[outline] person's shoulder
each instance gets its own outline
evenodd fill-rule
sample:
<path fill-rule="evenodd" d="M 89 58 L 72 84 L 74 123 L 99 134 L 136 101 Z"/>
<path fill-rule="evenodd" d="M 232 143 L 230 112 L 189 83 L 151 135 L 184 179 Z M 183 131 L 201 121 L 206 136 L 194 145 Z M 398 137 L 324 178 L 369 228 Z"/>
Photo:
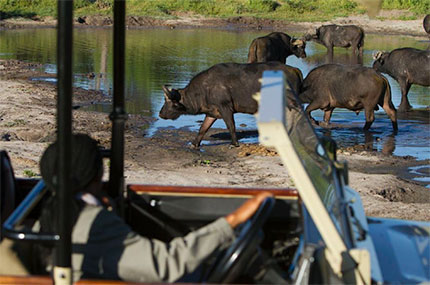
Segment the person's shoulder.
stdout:
<path fill-rule="evenodd" d="M 114 211 L 111 211 L 102 206 L 89 205 L 85 205 L 81 212 L 79 219 L 91 223 L 92 232 L 96 231 L 107 232 L 115 232 L 121 234 L 126 234 L 132 230 L 129 227 Z"/>

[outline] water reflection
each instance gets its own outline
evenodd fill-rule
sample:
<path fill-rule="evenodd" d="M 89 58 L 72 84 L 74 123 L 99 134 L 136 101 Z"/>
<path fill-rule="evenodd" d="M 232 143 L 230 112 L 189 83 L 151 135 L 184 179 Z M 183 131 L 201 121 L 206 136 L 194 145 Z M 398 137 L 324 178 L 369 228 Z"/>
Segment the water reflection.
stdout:
<path fill-rule="evenodd" d="M 363 65 L 363 56 L 359 55 L 355 55 L 352 53 L 348 53 L 344 52 L 346 53 L 338 53 L 334 54 L 328 53 L 324 54 L 320 53 L 319 54 L 315 54 L 312 56 L 308 56 L 305 60 L 307 63 L 312 65 L 317 66 L 330 63 L 336 63 L 350 65 L 358 64 Z"/>
<path fill-rule="evenodd" d="M 386 155 L 392 155 L 396 148 L 396 137 L 395 133 L 388 133 L 377 131 L 364 131 L 360 128 L 347 128 L 341 131 L 336 129 L 317 128 L 317 132 L 324 136 L 335 138 L 339 136 L 339 132 L 342 132 L 344 136 L 348 133 L 351 134 L 351 138 L 348 140 L 343 140 L 337 144 L 341 147 L 349 147 L 353 146 L 363 150 L 372 151 L 379 151 Z"/>
<path fill-rule="evenodd" d="M 411 174 L 415 175 L 416 176 L 412 179 L 414 180 L 428 184 L 425 186 L 428 188 L 430 188 L 430 165 L 420 165 L 418 166 L 410 167 L 409 170 Z"/>
<path fill-rule="evenodd" d="M 364 132 L 365 136 L 365 143 L 366 149 L 374 151 L 377 151 L 379 146 L 381 153 L 385 154 L 386 155 L 391 155 L 394 153 L 395 147 L 395 134 L 393 133 L 386 136 L 377 136 L 375 137 L 373 133 L 369 131 L 365 131 L 367 132 Z"/>

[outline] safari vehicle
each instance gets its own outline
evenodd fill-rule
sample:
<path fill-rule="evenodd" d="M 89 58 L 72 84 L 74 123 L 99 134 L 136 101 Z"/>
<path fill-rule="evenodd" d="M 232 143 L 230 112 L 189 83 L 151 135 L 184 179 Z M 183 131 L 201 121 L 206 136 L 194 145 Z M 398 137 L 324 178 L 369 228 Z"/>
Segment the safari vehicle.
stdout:
<path fill-rule="evenodd" d="M 124 108 L 124 77 L 125 1 L 117 0 L 114 7 L 114 96 L 112 112 L 112 141 L 111 150 L 106 152 L 106 157 L 110 159 L 110 175 L 106 186 L 110 195 L 119 203 L 119 215 L 137 232 L 143 235 L 167 241 L 176 236 L 180 236 L 233 210 L 247 198 L 261 190 L 273 192 L 274 198 L 266 199 L 253 217 L 238 230 L 235 242 L 206 267 L 205 274 L 200 275 L 200 281 L 206 283 L 266 283 L 327 284 L 338 283 L 359 284 L 382 283 L 421 283 L 430 282 L 430 223 L 374 218 L 366 217 L 358 194 L 348 186 L 348 170 L 346 164 L 336 161 L 336 147 L 334 141 L 319 138 L 292 92 L 288 88 L 282 73 L 267 72 L 263 75 L 261 92 L 259 96 L 260 106 L 257 116 L 261 144 L 276 148 L 298 189 L 258 189 L 170 186 L 137 184 L 125 185 L 123 171 L 124 135 L 124 123 L 127 117 Z M 72 91 L 71 55 L 72 1 L 59 1 L 58 50 L 58 133 L 60 165 L 59 186 L 59 218 L 62 226 L 57 233 L 37 233 L 27 226 L 28 222 L 37 217 L 46 189 L 42 180 L 15 179 L 7 156 L 3 154 L 1 162 L 1 188 L 2 206 L 14 205 L 12 214 L 1 208 L 2 218 L 8 216 L 1 229 L 1 236 L 23 243 L 52 242 L 56 247 L 54 276 L 0 276 L 0 284 L 71 284 L 71 226 L 68 201 L 72 199 L 68 177 L 71 129 Z M 118 284 L 122 281 L 106 280 L 79 280 L 80 284 Z"/>

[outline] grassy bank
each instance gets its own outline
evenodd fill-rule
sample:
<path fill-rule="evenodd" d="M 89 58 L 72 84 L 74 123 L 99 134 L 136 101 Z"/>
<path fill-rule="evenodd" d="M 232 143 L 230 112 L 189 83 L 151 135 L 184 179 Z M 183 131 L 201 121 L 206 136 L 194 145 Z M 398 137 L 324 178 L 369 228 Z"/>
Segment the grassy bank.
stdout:
<path fill-rule="evenodd" d="M 280 0 L 165 0 L 127 0 L 127 10 L 129 15 L 141 16 L 172 17 L 183 14 L 198 15 L 216 17 L 248 16 L 299 21 L 329 20 L 335 17 L 346 16 L 353 14 L 361 14 L 366 12 L 366 8 L 361 4 L 370 0 Z M 32 18 L 39 17 L 56 16 L 56 0 L 0 0 L 0 18 L 21 17 Z M 382 8 L 387 10 L 396 9 L 409 11 L 408 20 L 420 17 L 430 12 L 430 0 L 382 0 Z M 113 0 L 74 0 L 75 10 L 75 16 L 90 15 L 108 15 L 112 13 Z"/>

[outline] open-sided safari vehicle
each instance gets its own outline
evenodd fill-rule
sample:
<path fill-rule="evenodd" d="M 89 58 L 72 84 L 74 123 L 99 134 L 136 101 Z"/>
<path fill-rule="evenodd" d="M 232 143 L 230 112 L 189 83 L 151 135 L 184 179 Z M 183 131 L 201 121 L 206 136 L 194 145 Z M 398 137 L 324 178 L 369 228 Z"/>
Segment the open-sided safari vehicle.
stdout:
<path fill-rule="evenodd" d="M 260 107 L 257 115 L 260 143 L 276 148 L 298 189 L 253 189 L 146 185 L 142 184 L 124 185 L 123 168 L 124 141 L 123 136 L 126 114 L 124 108 L 124 67 L 125 1 L 115 1 L 114 12 L 114 104 L 111 116 L 113 122 L 111 150 L 105 155 L 110 158 L 110 177 L 106 185 L 109 195 L 118 201 L 119 214 L 136 232 L 149 237 L 167 241 L 176 236 L 180 236 L 232 211 L 247 198 L 261 190 L 273 192 L 275 199 L 267 198 L 251 220 L 241 227 L 233 244 L 213 260 L 209 260 L 198 277 L 194 276 L 193 282 L 232 283 L 326 283 L 356 283 L 360 284 L 381 283 L 418 283 L 430 281 L 430 223 L 373 218 L 366 217 L 358 194 L 348 187 L 348 172 L 346 164 L 336 161 L 336 147 L 333 141 L 319 139 L 288 86 L 282 73 L 276 72 L 265 72 L 262 79 L 262 87 L 259 95 Z M 19 244 L 46 242 L 54 243 L 56 247 L 55 267 L 53 276 L 0 276 L 0 284 L 21 284 L 48 283 L 71 284 L 71 226 L 68 202 L 71 198 L 68 176 L 70 147 L 72 98 L 71 87 L 71 57 L 72 1 L 59 1 L 58 51 L 58 140 L 60 144 L 59 217 L 62 226 L 58 233 L 33 232 L 28 224 L 37 217 L 46 190 L 43 181 L 15 179 L 7 155 L 1 155 L 1 213 L 2 222 L 1 237 L 17 240 Z M 87 283 L 114 284 L 121 281 L 107 280 L 79 280 L 82 284 Z"/>

